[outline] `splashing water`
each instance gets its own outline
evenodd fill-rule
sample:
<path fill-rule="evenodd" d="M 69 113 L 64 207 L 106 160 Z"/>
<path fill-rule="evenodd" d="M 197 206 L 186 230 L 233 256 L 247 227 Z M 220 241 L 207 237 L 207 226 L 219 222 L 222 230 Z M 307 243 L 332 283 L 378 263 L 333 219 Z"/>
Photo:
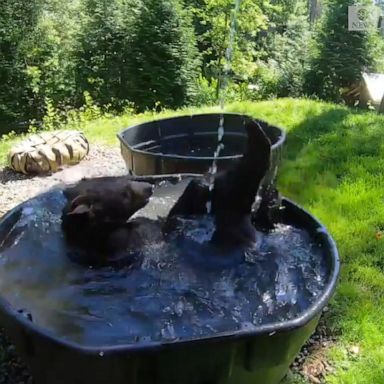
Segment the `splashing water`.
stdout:
<path fill-rule="evenodd" d="M 33 322 L 59 337 L 88 345 L 116 345 L 193 339 L 215 335 L 222 332 L 234 332 L 276 322 L 295 318 L 315 302 L 323 291 L 329 274 L 324 251 L 306 231 L 282 223 L 270 234 L 261 234 L 260 250 L 250 249 L 245 252 L 232 250 L 227 254 L 218 253 L 208 244 L 215 226 L 212 216 L 180 217 L 174 231 L 167 240 L 145 247 L 140 252 L 143 263 L 134 267 L 112 268 L 86 268 L 71 262 L 68 256 L 71 251 L 63 237 L 60 218 L 66 200 L 60 190 L 36 198 L 24 204 L 20 217 L 0 244 L 0 294 L 16 308 L 31 314 Z M 181 192 L 167 183 L 162 183 L 155 192 L 155 197 L 141 214 L 166 216 Z"/>
<path fill-rule="evenodd" d="M 221 112 L 218 130 L 218 143 L 216 151 L 214 153 L 214 159 L 212 165 L 209 169 L 208 173 L 209 191 L 212 192 L 214 186 L 214 182 L 215 176 L 217 172 L 217 162 L 221 152 L 224 148 L 223 140 L 224 136 L 224 114 L 223 114 L 226 96 L 226 92 L 229 74 L 231 68 L 234 42 L 236 31 L 236 21 L 238 12 L 240 8 L 241 0 L 235 0 L 235 6 L 231 17 L 231 21 L 228 46 L 225 53 L 225 62 L 222 80 L 220 84 L 219 96 L 220 102 L 220 108 Z M 208 213 L 211 213 L 211 201 L 207 201 L 207 209 Z"/>

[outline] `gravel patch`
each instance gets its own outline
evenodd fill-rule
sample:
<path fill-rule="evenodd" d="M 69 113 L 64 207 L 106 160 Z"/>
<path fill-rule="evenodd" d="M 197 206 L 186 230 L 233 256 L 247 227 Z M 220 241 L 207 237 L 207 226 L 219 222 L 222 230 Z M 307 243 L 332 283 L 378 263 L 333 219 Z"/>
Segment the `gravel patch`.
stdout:
<path fill-rule="evenodd" d="M 3 332 L 1 330 L 0 335 L 0 357 L 1 355 L 0 364 L 0 384 L 33 384 L 34 381 L 30 374 L 28 369 L 22 361 L 18 357 L 15 350 L 14 346 L 8 342 Z"/>
<path fill-rule="evenodd" d="M 73 183 L 85 177 L 111 176 L 115 176 L 127 174 L 126 166 L 119 150 L 115 148 L 109 148 L 93 145 L 89 154 L 80 164 L 70 167 L 64 169 L 51 175 L 39 176 L 27 176 L 13 171 L 9 168 L 0 169 L 0 217 L 8 211 L 20 203 L 30 198 L 55 186 L 61 185 L 65 183 Z"/>

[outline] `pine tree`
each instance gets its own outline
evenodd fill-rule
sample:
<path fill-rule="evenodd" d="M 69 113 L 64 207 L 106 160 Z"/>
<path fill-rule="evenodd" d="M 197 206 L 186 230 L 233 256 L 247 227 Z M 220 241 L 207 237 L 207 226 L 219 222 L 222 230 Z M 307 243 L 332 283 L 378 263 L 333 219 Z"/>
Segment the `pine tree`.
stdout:
<path fill-rule="evenodd" d="M 35 117 L 40 118 L 45 114 L 47 101 L 55 108 L 65 107 L 74 105 L 76 89 L 75 85 L 76 61 L 76 50 L 75 37 L 81 27 L 80 5 L 78 1 L 68 0 L 43 0 L 41 8 L 41 13 L 33 32 L 29 34 L 23 45 L 23 59 L 26 65 L 26 73 L 33 92 L 33 100 L 35 107 Z"/>
<path fill-rule="evenodd" d="M 187 104 L 193 95 L 199 64 L 194 33 L 189 15 L 183 10 L 179 0 L 143 0 L 132 27 L 133 33 L 130 45 L 129 55 L 127 59 L 130 89 L 130 98 L 139 110 L 143 110 L 147 108 L 152 108 L 158 105 L 175 108 Z"/>
<path fill-rule="evenodd" d="M 328 0 L 326 4 L 326 11 L 321 21 L 317 32 L 314 49 L 311 62 L 311 69 L 306 76 L 306 87 L 307 93 L 316 95 L 321 98 L 337 101 L 341 100 L 342 90 L 359 81 L 362 71 L 367 70 L 373 70 L 375 64 L 378 33 L 374 26 L 366 31 L 352 31 L 348 30 L 348 6 L 355 5 L 355 0 Z M 363 5 L 369 5 L 373 3 L 369 0 L 359 2 Z"/>
<path fill-rule="evenodd" d="M 83 6 L 84 24 L 78 38 L 79 42 L 78 65 L 78 87 L 80 98 L 84 91 L 89 92 L 93 100 L 102 105 L 110 104 L 116 109 L 124 105 L 125 100 L 129 97 L 129 84 L 127 78 L 127 62 L 131 56 L 128 47 L 128 39 L 136 6 L 136 0 L 84 0 Z"/>

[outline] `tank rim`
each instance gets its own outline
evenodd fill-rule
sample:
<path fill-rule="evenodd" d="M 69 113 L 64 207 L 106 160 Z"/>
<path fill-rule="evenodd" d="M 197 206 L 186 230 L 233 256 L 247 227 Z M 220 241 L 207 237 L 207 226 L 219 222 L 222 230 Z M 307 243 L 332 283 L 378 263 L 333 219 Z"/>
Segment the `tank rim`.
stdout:
<path fill-rule="evenodd" d="M 297 214 L 312 223 L 318 232 L 323 235 L 322 243 L 329 252 L 330 262 L 330 272 L 326 286 L 318 299 L 299 316 L 290 320 L 270 323 L 255 327 L 249 330 L 242 330 L 218 333 L 217 335 L 198 338 L 193 338 L 179 341 L 159 342 L 150 342 L 139 344 L 125 344 L 114 346 L 109 345 L 87 346 L 58 337 L 51 332 L 29 320 L 15 309 L 0 293 L 0 318 L 3 314 L 17 322 L 29 333 L 33 333 L 41 339 L 76 351 L 86 355 L 100 355 L 101 352 L 108 355 L 129 353 L 154 352 L 171 348 L 186 347 L 203 343 L 212 343 L 233 341 L 258 336 L 269 336 L 298 329 L 304 326 L 320 314 L 333 295 L 338 281 L 340 270 L 340 261 L 336 243 L 323 224 L 310 213 L 291 200 L 284 197 L 282 201 L 284 207 L 292 209 Z M 161 180 L 180 180 L 187 177 L 203 177 L 196 174 L 184 174 L 182 175 L 162 175 L 133 177 L 136 180 L 151 181 L 155 182 Z M 8 220 L 12 220 L 12 216 L 18 213 L 23 205 L 34 198 L 31 198 L 13 208 L 0 219 L 0 228 Z M 37 196 L 47 195 L 49 191 Z"/>
<path fill-rule="evenodd" d="M 151 156 L 155 158 L 164 159 L 179 160 L 200 161 L 213 161 L 215 157 L 211 156 L 197 157 L 199 156 L 189 156 L 170 154 L 155 153 L 135 148 L 124 139 L 124 133 L 128 130 L 137 128 L 144 125 L 156 122 L 163 122 L 180 118 L 191 118 L 199 116 L 220 116 L 221 113 L 204 113 L 185 115 L 180 115 L 172 117 L 157 119 L 130 126 L 126 128 L 117 134 L 117 137 L 122 145 L 129 149 L 133 153 Z M 271 145 L 271 149 L 274 150 L 282 146 L 286 139 L 286 131 L 277 126 L 272 126 L 280 131 L 279 139 L 275 143 Z M 245 114 L 225 112 L 223 116 L 233 116 L 245 119 L 254 119 L 265 124 L 270 125 L 270 124 L 263 120 Z M 242 158 L 242 153 L 237 155 L 227 156 L 220 156 L 218 160 L 230 160 Z"/>

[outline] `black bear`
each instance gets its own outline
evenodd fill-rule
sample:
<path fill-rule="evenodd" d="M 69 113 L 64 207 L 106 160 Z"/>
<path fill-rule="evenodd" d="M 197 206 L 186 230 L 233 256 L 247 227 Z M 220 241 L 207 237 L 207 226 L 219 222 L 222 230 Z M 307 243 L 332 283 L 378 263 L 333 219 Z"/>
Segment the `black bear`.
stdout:
<path fill-rule="evenodd" d="M 182 216 L 207 214 L 207 202 L 211 203 L 211 213 L 215 220 L 215 230 L 210 243 L 220 247 L 247 247 L 254 246 L 258 239 L 257 232 L 252 221 L 252 209 L 262 180 L 270 166 L 271 144 L 260 125 L 255 121 L 251 120 L 245 125 L 248 136 L 247 147 L 244 155 L 231 169 L 215 175 L 212 192 L 204 179 L 193 179 L 171 210 L 165 222 L 139 218 L 129 220 L 133 214 L 146 205 L 152 194 L 153 188 L 152 184 L 132 180 L 130 176 L 118 177 L 108 177 L 82 180 L 78 184 L 64 192 L 69 202 L 63 212 L 62 223 L 63 229 L 69 242 L 79 246 L 86 251 L 81 261 L 86 264 L 107 264 L 127 255 L 127 260 L 134 259 L 142 246 L 161 241 L 164 235 L 172 231 L 175 217 Z"/>
<path fill-rule="evenodd" d="M 248 137 L 247 146 L 244 156 L 232 167 L 228 170 L 218 174 L 215 178 L 212 192 L 210 194 L 208 183 L 203 180 L 192 180 L 181 197 L 170 212 L 168 222 L 172 223 L 172 216 L 207 213 L 207 202 L 211 200 L 211 212 L 214 216 L 216 229 L 212 238 L 214 244 L 225 247 L 230 245 L 247 247 L 257 244 L 257 232 L 251 220 L 252 208 L 262 180 L 270 166 L 271 150 L 271 144 L 260 125 L 255 121 L 251 120 L 245 125 Z"/>
<path fill-rule="evenodd" d="M 80 248 L 85 252 L 75 253 L 75 260 L 83 264 L 98 265 L 108 263 L 108 258 L 119 252 L 118 245 L 123 246 L 118 234 L 123 232 L 132 231 L 133 225 L 127 222 L 133 214 L 146 205 L 153 192 L 153 185 L 148 183 L 135 181 L 125 176 L 121 177 L 105 177 L 82 180 L 73 187 L 67 188 L 64 192 L 68 202 L 63 211 L 62 218 L 62 227 L 68 243 Z"/>

